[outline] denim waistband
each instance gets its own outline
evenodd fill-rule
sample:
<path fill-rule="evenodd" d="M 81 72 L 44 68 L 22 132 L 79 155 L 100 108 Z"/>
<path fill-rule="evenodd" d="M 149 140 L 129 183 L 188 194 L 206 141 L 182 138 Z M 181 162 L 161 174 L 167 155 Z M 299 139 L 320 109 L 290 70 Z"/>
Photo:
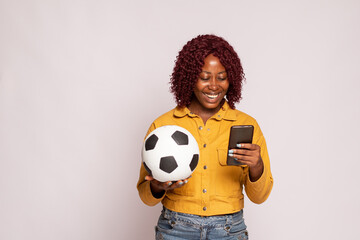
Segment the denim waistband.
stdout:
<path fill-rule="evenodd" d="M 190 223 L 195 224 L 204 225 L 202 224 L 212 223 L 212 225 L 220 225 L 235 224 L 235 223 L 243 221 L 243 210 L 240 211 L 235 213 L 222 215 L 207 216 L 203 216 L 184 213 L 178 212 L 173 211 L 163 207 L 162 216 L 166 219 L 177 221 L 181 221 Z"/>

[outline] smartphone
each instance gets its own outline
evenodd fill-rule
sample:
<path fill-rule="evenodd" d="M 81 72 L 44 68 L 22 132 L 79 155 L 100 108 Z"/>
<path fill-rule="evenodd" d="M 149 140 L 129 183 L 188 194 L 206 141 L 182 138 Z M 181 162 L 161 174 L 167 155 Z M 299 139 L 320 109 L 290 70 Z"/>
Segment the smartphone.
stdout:
<path fill-rule="evenodd" d="M 228 146 L 228 150 L 238 148 L 235 144 L 242 143 L 252 143 L 254 127 L 253 125 L 236 125 L 231 127 L 230 132 L 229 142 Z M 239 161 L 235 160 L 234 157 L 227 156 L 227 165 L 242 165 Z"/>

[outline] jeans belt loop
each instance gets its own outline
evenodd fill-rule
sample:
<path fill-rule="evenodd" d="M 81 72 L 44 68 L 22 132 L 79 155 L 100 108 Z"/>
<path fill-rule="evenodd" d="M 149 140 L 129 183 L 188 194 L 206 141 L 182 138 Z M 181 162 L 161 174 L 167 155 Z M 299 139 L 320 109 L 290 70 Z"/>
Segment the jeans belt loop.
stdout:
<path fill-rule="evenodd" d="M 167 219 L 169 219 L 171 216 L 170 212 L 167 208 L 163 207 L 164 213 L 164 217 Z"/>
<path fill-rule="evenodd" d="M 177 222 L 178 220 L 178 212 L 173 212 L 175 221 Z"/>

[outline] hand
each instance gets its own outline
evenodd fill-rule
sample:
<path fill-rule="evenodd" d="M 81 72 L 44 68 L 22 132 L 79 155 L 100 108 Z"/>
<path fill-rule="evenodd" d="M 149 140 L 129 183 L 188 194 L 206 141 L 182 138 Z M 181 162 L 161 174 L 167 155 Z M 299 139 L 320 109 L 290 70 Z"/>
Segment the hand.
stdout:
<path fill-rule="evenodd" d="M 229 150 L 229 156 L 234 157 L 234 159 L 242 164 L 249 166 L 249 174 L 250 180 L 254 182 L 254 181 L 258 180 L 261 176 L 264 168 L 262 159 L 261 158 L 261 149 L 259 145 L 255 144 L 245 143 L 241 143 L 243 144 L 237 144 L 238 149 L 233 149 Z"/>
<path fill-rule="evenodd" d="M 152 192 L 154 195 L 159 194 L 165 191 L 170 190 L 181 187 L 188 182 L 189 178 L 191 178 L 191 176 L 185 179 L 177 181 L 171 182 L 173 181 L 161 182 L 153 178 L 153 177 L 149 175 L 145 177 L 145 180 L 150 181 L 150 185 Z"/>

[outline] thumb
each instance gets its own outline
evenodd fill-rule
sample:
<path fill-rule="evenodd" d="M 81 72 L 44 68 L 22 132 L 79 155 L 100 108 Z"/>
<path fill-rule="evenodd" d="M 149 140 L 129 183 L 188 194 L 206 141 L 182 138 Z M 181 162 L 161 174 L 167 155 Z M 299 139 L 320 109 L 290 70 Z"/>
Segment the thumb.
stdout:
<path fill-rule="evenodd" d="M 148 181 L 154 180 L 154 178 L 152 176 L 148 175 L 146 177 L 145 175 L 145 180 Z"/>

